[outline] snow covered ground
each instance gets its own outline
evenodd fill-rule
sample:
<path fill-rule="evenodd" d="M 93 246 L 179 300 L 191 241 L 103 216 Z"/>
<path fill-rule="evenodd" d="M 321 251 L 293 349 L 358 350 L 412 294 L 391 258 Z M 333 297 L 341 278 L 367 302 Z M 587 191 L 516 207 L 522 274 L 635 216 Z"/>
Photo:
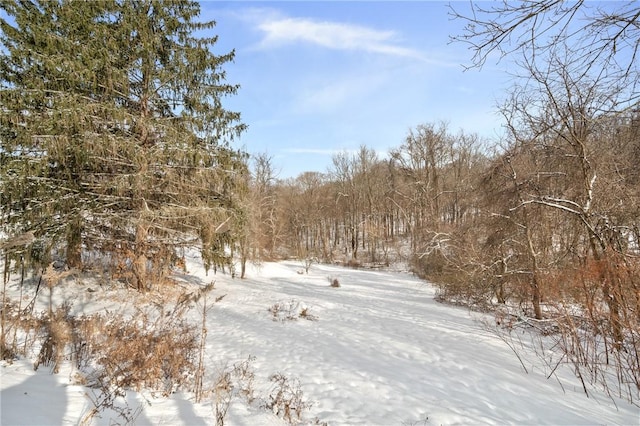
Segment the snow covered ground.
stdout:
<path fill-rule="evenodd" d="M 304 412 L 304 421 L 343 425 L 540 424 L 640 424 L 639 408 L 601 394 L 585 395 L 579 382 L 568 369 L 558 371 L 558 378 L 547 379 L 548 371 L 534 356 L 524 358 L 528 374 L 510 348 L 482 324 L 490 317 L 434 302 L 434 287 L 408 274 L 373 270 L 356 270 L 327 265 L 313 265 L 306 275 L 298 262 L 266 263 L 250 270 L 245 281 L 222 275 L 207 275 L 195 257 L 187 261 L 188 276 L 182 277 L 193 286 L 215 282 L 214 297 L 226 295 L 211 307 L 207 316 L 207 373 L 209 382 L 233 365 L 248 360 L 255 374 L 254 384 L 256 400 L 250 404 L 240 397 L 233 398 L 225 419 L 228 425 L 281 425 L 287 423 L 260 405 L 274 384 L 269 378 L 277 372 L 296 384 L 311 407 Z M 93 390 L 74 384 L 72 368 L 66 364 L 56 376 L 45 366 L 33 372 L 33 360 L 22 360 L 0 364 L 0 424 L 76 424 L 91 407 L 88 396 Z M 136 414 L 135 425 L 215 425 L 214 404 L 211 398 L 196 405 L 192 393 L 177 393 L 166 399 L 149 393 L 127 392 L 126 403 Z M 134 293 L 125 289 L 111 290 L 93 286 L 91 293 L 71 280 L 53 291 L 56 302 L 74 295 L 74 313 L 126 309 Z M 107 411 L 94 424 L 111 424 L 120 420 Z M 13 281 L 10 294 L 17 295 L 18 285 Z M 42 307 L 48 302 L 47 292 L 42 292 Z M 329 286 L 334 277 L 340 284 L 339 288 Z M 200 315 L 194 308 L 194 322 Z"/>

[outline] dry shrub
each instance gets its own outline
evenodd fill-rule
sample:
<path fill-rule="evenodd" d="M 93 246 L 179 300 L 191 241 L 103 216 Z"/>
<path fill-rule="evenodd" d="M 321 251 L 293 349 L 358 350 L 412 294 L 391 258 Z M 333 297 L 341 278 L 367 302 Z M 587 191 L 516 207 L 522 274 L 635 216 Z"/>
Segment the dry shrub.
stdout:
<path fill-rule="evenodd" d="M 545 299 L 562 303 L 571 304 L 589 309 L 593 308 L 596 304 L 602 302 L 602 291 L 603 263 L 590 259 L 577 266 L 566 265 L 560 268 L 547 272 L 544 282 L 545 286 L 544 293 Z"/>
<path fill-rule="evenodd" d="M 359 269 L 362 265 L 360 261 L 356 259 L 350 259 L 344 263 L 344 266 L 355 269 Z"/>
<path fill-rule="evenodd" d="M 484 311 L 491 309 L 496 302 L 505 301 L 506 294 L 513 295 L 512 286 L 509 282 L 495 280 L 491 275 L 485 271 L 469 268 L 469 270 L 464 270 L 451 268 L 440 274 L 436 275 L 427 274 L 426 278 L 435 283 L 437 287 L 436 301 L 465 306 L 475 310 Z M 426 276 L 418 274 L 423 278 Z"/>
<path fill-rule="evenodd" d="M 37 361 L 33 364 L 36 371 L 41 364 L 53 364 L 53 369 L 54 373 L 58 372 L 60 363 L 63 359 L 67 346 L 72 341 L 74 324 L 73 319 L 70 315 L 71 303 L 65 302 L 54 310 L 53 305 L 53 289 L 65 278 L 77 272 L 76 270 L 62 270 L 55 268 L 53 263 L 50 263 L 45 270 L 41 278 L 46 284 L 49 289 L 49 304 L 48 313 L 42 322 L 44 323 L 45 337 Z"/>
<path fill-rule="evenodd" d="M 272 315 L 273 321 L 285 322 L 288 321 L 295 321 L 300 318 L 312 321 L 318 320 L 318 317 L 310 313 L 308 307 L 304 306 L 304 304 L 294 299 L 287 302 L 278 302 L 271 306 L 268 310 Z"/>
<path fill-rule="evenodd" d="M 219 375 L 214 384 L 213 390 L 215 397 L 214 402 L 216 422 L 216 426 L 223 426 L 230 405 L 233 398 L 233 385 L 230 371 L 226 370 Z"/>
<path fill-rule="evenodd" d="M 585 261 L 581 266 L 548 273 L 545 297 L 545 320 L 539 321 L 530 318 L 502 321 L 503 326 L 529 328 L 539 336 L 544 335 L 533 347 L 538 347 L 540 358 L 549 364 L 549 368 L 553 371 L 562 363 L 569 364 L 582 384 L 584 392 L 588 394 L 592 387 L 603 389 L 612 396 L 623 398 L 640 407 L 640 306 L 639 299 L 640 267 L 639 260 L 608 252 L 602 259 Z M 546 349 L 559 350 L 559 359 L 550 361 Z"/>
<path fill-rule="evenodd" d="M 466 240 L 467 235 L 447 234 L 441 234 L 433 232 L 424 236 L 423 240 L 420 244 L 421 250 L 411 258 L 412 271 L 419 277 L 433 282 L 438 288 L 436 300 L 457 305 L 463 305 L 478 309 L 484 310 L 491 305 L 494 298 L 505 289 L 504 283 L 496 282 L 493 276 L 491 268 L 483 265 L 484 260 L 475 250 L 474 244 Z"/>
<path fill-rule="evenodd" d="M 21 317 L 18 304 L 8 299 L 4 298 L 4 303 L 0 307 L 2 318 L 2 336 L 0 336 L 0 351 L 1 359 L 6 360 L 13 360 L 21 353 L 17 340 L 17 332 L 21 327 Z"/>
<path fill-rule="evenodd" d="M 574 278 L 572 286 L 578 286 L 583 290 L 574 306 L 566 303 L 557 308 L 560 319 L 559 324 L 562 331 L 559 343 L 567 357 L 583 380 L 603 386 L 614 395 L 625 398 L 636 405 L 640 404 L 640 308 L 638 286 L 640 275 L 638 260 L 610 253 L 603 260 L 587 262 L 583 269 L 577 271 L 578 283 Z"/>
<path fill-rule="evenodd" d="M 158 391 L 167 396 L 181 388 L 195 389 L 199 374 L 197 366 L 200 336 L 198 327 L 188 322 L 184 317 L 189 307 L 198 302 L 203 294 L 213 289 L 213 283 L 193 293 L 177 292 L 174 287 L 164 288 L 160 291 L 140 296 L 150 308 L 139 307 L 132 316 L 124 318 L 116 314 L 96 315 L 80 318 L 76 327 L 78 337 L 74 347 L 79 370 L 87 373 L 82 383 L 97 390 L 91 399 L 94 406 L 85 417 L 84 422 L 90 422 L 92 418 L 107 410 L 113 411 L 127 423 L 133 423 L 139 412 L 131 409 L 119 398 L 124 397 L 128 389 Z"/>
<path fill-rule="evenodd" d="M 253 365 L 255 357 L 251 356 L 246 359 L 222 370 L 215 381 L 213 386 L 216 426 L 224 425 L 227 412 L 233 398 L 240 398 L 250 405 L 259 399 L 261 408 L 267 409 L 291 425 L 303 423 L 303 412 L 311 408 L 314 404 L 305 399 L 298 379 L 291 379 L 280 373 L 273 374 L 269 378 L 272 384 L 267 397 L 256 397 L 254 393 L 254 384 L 255 376 Z M 306 424 L 325 425 L 327 424 L 316 419 Z"/>
<path fill-rule="evenodd" d="M 232 374 L 236 382 L 236 387 L 238 394 L 250 404 L 255 400 L 254 391 L 254 385 L 255 375 L 252 363 L 257 359 L 253 356 L 249 356 L 247 359 L 233 365 Z"/>
<path fill-rule="evenodd" d="M 297 320 L 299 316 L 298 312 L 299 302 L 293 299 L 288 302 L 278 302 L 271 306 L 268 310 L 272 315 L 273 321 L 278 321 L 282 322 L 287 321 L 293 321 Z"/>
<path fill-rule="evenodd" d="M 176 303 L 153 302 L 155 307 L 146 311 L 139 307 L 131 317 L 123 317 L 116 313 L 99 314 L 88 316 L 71 316 L 71 304 L 67 302 L 57 308 L 50 305 L 47 312 L 34 314 L 28 309 L 19 310 L 16 305 L 7 300 L 2 307 L 5 320 L 3 355 L 13 357 L 20 354 L 27 355 L 34 345 L 41 344 L 34 365 L 35 370 L 42 365 L 53 365 L 53 372 L 57 372 L 62 361 L 73 358 L 80 372 L 90 374 L 82 380 L 92 386 L 104 388 L 161 390 L 165 395 L 186 384 L 192 379 L 198 346 L 198 329 L 183 318 L 189 305 L 197 301 L 194 295 L 172 293 L 164 296 L 176 296 Z M 45 274 L 49 288 L 53 289 L 60 274 L 49 271 Z M 23 342 L 18 342 L 18 334 Z"/>
<path fill-rule="evenodd" d="M 329 283 L 330 281 L 330 286 L 334 288 L 338 288 L 342 286 L 341 285 L 337 277 L 328 277 Z"/>
<path fill-rule="evenodd" d="M 44 339 L 37 359 L 33 366 L 36 371 L 40 365 L 52 365 L 54 373 L 58 373 L 59 367 L 65 356 L 67 346 L 73 341 L 73 327 L 74 329 L 73 319 L 70 315 L 70 304 L 66 303 L 56 309 L 53 313 L 46 316 L 39 321 L 43 324 L 44 334 Z"/>
<path fill-rule="evenodd" d="M 298 379 L 290 379 L 279 372 L 270 377 L 270 381 L 274 383 L 265 404 L 265 408 L 272 411 L 275 415 L 282 418 L 290 424 L 294 425 L 300 423 L 303 411 L 310 409 L 314 404 L 305 399 Z"/>
<path fill-rule="evenodd" d="M 41 340 L 40 336 L 47 333 L 44 328 L 48 321 L 48 315 L 43 313 L 38 316 L 33 315 L 29 309 L 20 309 L 20 304 L 7 299 L 2 307 L 4 318 L 3 336 L 0 340 L 2 343 L 2 359 L 10 361 L 20 356 L 26 356 L 36 342 Z"/>
<path fill-rule="evenodd" d="M 85 329 L 99 329 L 100 332 L 85 336 L 84 362 L 93 359 L 97 367 L 89 381 L 108 387 L 139 390 L 143 388 L 161 391 L 166 396 L 181 386 L 188 383 L 194 370 L 198 346 L 198 338 L 196 328 L 181 318 L 169 317 L 160 317 L 156 319 L 144 312 L 139 313 L 130 319 L 95 317 L 88 319 L 89 323 L 85 325 Z"/>
<path fill-rule="evenodd" d="M 153 295 L 136 296 L 147 308 L 138 307 L 131 316 L 123 317 L 119 312 L 85 316 L 71 316 L 71 303 L 65 302 L 62 306 L 54 307 L 50 296 L 48 311 L 34 315 L 32 308 L 24 309 L 6 298 L 2 306 L 3 324 L 3 356 L 27 355 L 35 346 L 39 351 L 34 363 L 35 370 L 43 365 L 51 365 L 54 373 L 58 372 L 60 364 L 65 360 L 74 360 L 78 369 L 75 378 L 81 384 L 91 388 L 87 395 L 93 404 L 80 423 L 87 424 L 106 410 L 114 412 L 127 423 L 132 423 L 139 412 L 128 407 L 122 399 L 130 389 L 139 390 L 143 388 L 161 392 L 167 395 L 184 386 L 190 386 L 194 381 L 195 361 L 198 354 L 198 328 L 183 318 L 185 313 L 193 303 L 197 303 L 201 292 L 190 294 L 167 289 Z M 50 266 L 42 277 L 52 293 L 59 280 L 72 272 L 53 270 Z"/>
<path fill-rule="evenodd" d="M 75 328 L 74 351 L 79 370 L 86 375 L 80 378 L 81 383 L 94 389 L 93 394 L 87 394 L 93 405 L 82 419 L 82 424 L 89 424 L 105 410 L 112 410 L 128 424 L 133 424 L 141 409 L 131 409 L 125 401 L 123 407 L 117 398 L 124 398 L 128 389 L 139 390 L 143 388 L 155 391 L 161 391 L 163 395 L 167 396 L 181 387 L 192 383 L 198 344 L 197 328 L 184 320 L 180 315 L 181 309 L 175 308 L 164 315 L 163 310 L 155 315 L 139 310 L 130 318 L 122 318 L 114 314 L 89 316 L 78 319 Z"/>
<path fill-rule="evenodd" d="M 255 399 L 254 392 L 254 385 L 255 375 L 252 364 L 256 357 L 250 356 L 246 360 L 236 363 L 231 368 L 225 368 L 218 376 L 214 383 L 213 387 L 216 422 L 216 426 L 223 426 L 227 412 L 233 398 L 238 397 L 244 399 L 248 404 L 252 404 Z"/>
<path fill-rule="evenodd" d="M 299 317 L 300 318 L 310 321 L 317 321 L 318 317 L 309 312 L 309 307 L 305 307 L 300 310 Z"/>

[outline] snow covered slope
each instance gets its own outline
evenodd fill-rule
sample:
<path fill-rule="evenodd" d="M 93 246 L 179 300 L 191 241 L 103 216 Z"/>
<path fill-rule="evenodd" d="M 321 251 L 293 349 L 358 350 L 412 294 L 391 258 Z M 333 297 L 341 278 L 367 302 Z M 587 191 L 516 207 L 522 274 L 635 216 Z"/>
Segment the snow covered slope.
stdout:
<path fill-rule="evenodd" d="M 302 265 L 295 262 L 266 263 L 259 269 L 251 269 L 245 281 L 222 275 L 206 277 L 199 261 L 193 258 L 186 263 L 191 275 L 183 277 L 194 284 L 215 282 L 214 296 L 223 298 L 212 306 L 207 315 L 207 376 L 212 380 L 231 365 L 250 359 L 255 378 L 256 401 L 252 405 L 237 397 L 230 405 L 225 425 L 282 424 L 286 423 L 259 405 L 275 384 L 269 378 L 278 373 L 297 383 L 310 407 L 303 415 L 307 422 L 320 421 L 330 425 L 505 424 L 640 424 L 640 412 L 637 407 L 599 395 L 586 396 L 570 371 L 559 371 L 560 384 L 556 378 L 546 379 L 548 373 L 533 356 L 524 360 L 528 374 L 508 346 L 483 326 L 484 315 L 434 302 L 434 287 L 408 274 L 369 270 L 357 270 L 325 265 L 313 265 L 308 274 L 302 273 Z M 76 424 L 90 405 L 86 396 L 87 389 L 70 383 L 70 370 L 51 377 L 45 367 L 34 373 L 30 363 L 21 361 L 1 367 L 1 424 Z M 127 397 L 130 407 L 141 409 L 135 424 L 216 424 L 211 402 L 193 404 L 193 395 L 180 393 L 165 399 L 130 392 Z M 96 300 L 104 290 L 98 290 L 82 303 L 96 312 Z M 60 298 L 74 286 L 67 285 L 57 290 Z M 109 412 L 104 414 L 97 424 L 109 424 Z M 329 284 L 334 278 L 341 284 L 337 289 Z M 193 316 L 196 321 L 199 313 L 194 308 Z"/>

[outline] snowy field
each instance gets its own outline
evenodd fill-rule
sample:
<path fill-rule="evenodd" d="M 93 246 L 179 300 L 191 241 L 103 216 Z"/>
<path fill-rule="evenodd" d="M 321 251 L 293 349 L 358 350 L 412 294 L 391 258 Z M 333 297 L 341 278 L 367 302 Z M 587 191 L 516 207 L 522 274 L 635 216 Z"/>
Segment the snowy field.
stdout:
<path fill-rule="evenodd" d="M 230 425 L 282 425 L 287 423 L 260 403 L 274 386 L 269 378 L 277 372 L 298 386 L 309 406 L 303 415 L 303 423 L 337 425 L 546 424 L 640 424 L 639 408 L 599 393 L 586 397 L 578 380 L 566 369 L 547 380 L 548 370 L 533 356 L 523 358 L 528 374 L 510 348 L 482 324 L 492 318 L 434 301 L 435 288 L 409 274 L 370 270 L 359 270 L 314 264 L 306 275 L 298 262 L 265 263 L 259 268 L 251 268 L 245 281 L 220 274 L 207 276 L 197 259 L 188 259 L 184 285 L 201 285 L 216 281 L 212 296 L 224 296 L 207 313 L 207 380 L 211 382 L 230 366 L 248 360 L 255 374 L 255 400 L 251 403 L 238 396 L 231 401 L 224 423 Z M 91 407 L 89 397 L 91 390 L 74 383 L 71 362 L 54 376 L 46 366 L 34 372 L 32 360 L 20 360 L 11 364 L 1 363 L 1 425 L 77 424 Z M 189 392 L 177 393 L 166 399 L 149 393 L 127 392 L 125 403 L 136 413 L 135 425 L 215 425 L 213 397 L 197 405 Z M 65 298 L 73 301 L 72 313 L 125 312 L 133 301 L 133 290 L 103 288 L 71 279 L 54 290 L 54 299 L 58 304 Z M 113 424 L 122 421 L 107 410 L 93 424 Z M 38 307 L 44 310 L 48 299 L 48 291 L 42 291 Z M 18 298 L 18 284 L 12 281 L 9 294 Z M 195 322 L 200 317 L 196 306 L 191 314 Z M 332 279 L 338 279 L 340 288 L 329 286 Z"/>

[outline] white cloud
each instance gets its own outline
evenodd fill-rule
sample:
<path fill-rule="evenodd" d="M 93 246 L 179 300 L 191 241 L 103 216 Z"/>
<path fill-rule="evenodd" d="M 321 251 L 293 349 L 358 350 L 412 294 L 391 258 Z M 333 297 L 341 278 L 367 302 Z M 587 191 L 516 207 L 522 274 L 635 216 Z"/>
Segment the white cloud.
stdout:
<path fill-rule="evenodd" d="M 315 20 L 306 18 L 298 18 L 284 17 L 273 14 L 268 14 L 258 19 L 257 28 L 265 35 L 258 45 L 259 48 L 269 48 L 296 43 L 309 43 L 330 49 L 360 51 L 427 60 L 421 51 L 402 46 L 398 41 L 398 36 L 395 31 L 385 30 L 378 30 L 363 26 L 350 24 Z"/>

